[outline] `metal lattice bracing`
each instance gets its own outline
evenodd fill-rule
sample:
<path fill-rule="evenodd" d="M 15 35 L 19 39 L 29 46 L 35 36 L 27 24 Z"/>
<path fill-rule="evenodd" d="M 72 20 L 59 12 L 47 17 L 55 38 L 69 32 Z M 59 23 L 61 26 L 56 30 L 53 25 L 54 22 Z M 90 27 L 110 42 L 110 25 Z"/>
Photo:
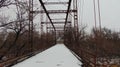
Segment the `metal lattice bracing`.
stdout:
<path fill-rule="evenodd" d="M 45 28 L 44 30 L 45 27 L 43 26 L 46 26 L 46 32 L 53 31 L 55 32 L 56 35 L 59 31 L 59 30 L 62 31 L 60 30 L 64 31 L 72 26 L 74 26 L 74 28 L 78 30 L 78 16 L 76 15 L 78 15 L 77 11 L 78 13 L 77 8 L 77 0 L 69 0 L 63 1 L 65 0 L 61 1 L 63 0 L 58 0 L 54 1 L 50 0 L 49 1 L 39 0 L 39 1 L 41 5 L 40 9 L 41 8 L 43 9 L 35 11 L 31 8 L 30 11 L 30 16 L 31 18 L 33 14 L 41 14 L 41 22 L 40 21 L 41 25 L 41 32 L 44 32 Z M 33 19 L 31 20 L 30 18 L 30 30 L 32 29 L 33 21 L 32 23 Z M 43 20 L 42 18 L 45 18 L 45 16 L 47 20 L 48 19 L 47 21 Z M 31 33 L 30 36 L 32 36 L 32 31 L 29 32 Z M 31 0 L 31 3 L 29 4 L 32 4 L 33 1 Z M 30 5 L 30 7 L 34 7 L 31 5 Z M 73 24 L 75 25 L 72 25 Z"/>
<path fill-rule="evenodd" d="M 71 17 L 69 16 L 71 13 L 75 13 L 78 11 L 70 8 L 72 7 L 70 6 L 74 6 L 72 4 L 72 0 L 63 1 L 59 1 L 59 0 L 58 1 L 56 0 L 55 2 L 51 0 L 47 1 L 41 0 L 39 0 L 40 3 L 43 9 L 44 10 L 38 11 L 31 11 L 31 13 L 37 13 L 46 14 L 46 15 L 49 20 L 49 21 L 46 22 L 46 21 L 41 22 L 42 26 L 43 25 L 47 24 L 45 25 L 47 26 L 46 29 L 50 29 L 46 31 L 48 32 L 52 30 L 54 30 L 56 33 L 60 31 L 58 30 L 62 31 L 60 30 L 64 31 L 65 30 L 67 26 L 71 26 L 72 22 L 71 20 L 70 22 L 68 17 Z M 59 16 L 62 15 L 62 17 Z M 50 6 L 49 8 L 47 7 Z M 59 8 L 61 9 L 56 9 Z M 52 17 L 55 16 L 57 17 Z M 51 26 L 52 24 L 52 28 Z M 58 28 L 59 26 L 59 30 Z M 56 7 L 58 8 L 55 8 Z M 52 9 L 49 9 L 50 8 Z M 63 9 L 64 8 L 66 9 Z"/>

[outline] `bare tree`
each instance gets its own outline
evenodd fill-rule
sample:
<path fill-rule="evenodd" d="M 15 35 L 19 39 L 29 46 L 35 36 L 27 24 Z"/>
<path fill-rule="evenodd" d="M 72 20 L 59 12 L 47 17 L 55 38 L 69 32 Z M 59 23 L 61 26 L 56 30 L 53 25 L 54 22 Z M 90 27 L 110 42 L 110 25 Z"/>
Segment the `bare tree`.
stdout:
<path fill-rule="evenodd" d="M 0 0 L 0 9 L 2 7 L 6 7 L 10 5 L 14 4 L 13 1 L 14 0 Z"/>
<path fill-rule="evenodd" d="M 2 55 L 0 58 L 1 58 L 6 55 L 11 49 L 12 48 L 17 45 L 16 44 L 19 37 L 25 33 L 27 31 L 27 28 L 28 28 L 28 21 L 27 20 L 28 19 L 28 16 L 26 16 L 27 15 L 27 12 L 26 9 L 23 9 L 23 8 L 29 8 L 29 7 L 24 7 L 23 4 L 22 5 L 17 2 L 16 2 L 16 8 L 17 8 L 16 15 L 18 15 L 16 16 L 16 20 L 12 22 L 8 22 L 8 20 L 3 20 L 1 19 L 1 21 L 6 21 L 6 22 L 1 22 L 1 27 L 7 28 L 6 29 L 10 29 L 10 31 L 14 31 L 15 34 L 15 37 L 13 43 L 8 48 L 4 54 L 4 55 Z M 25 4 L 24 4 L 25 5 Z M 7 22 L 8 22 L 8 23 Z"/>

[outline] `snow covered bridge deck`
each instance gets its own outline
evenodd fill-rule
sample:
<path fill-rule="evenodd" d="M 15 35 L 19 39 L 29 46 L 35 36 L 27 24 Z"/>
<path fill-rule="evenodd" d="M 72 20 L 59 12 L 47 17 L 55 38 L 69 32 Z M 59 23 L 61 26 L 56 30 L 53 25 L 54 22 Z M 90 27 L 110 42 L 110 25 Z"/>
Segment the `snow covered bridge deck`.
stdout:
<path fill-rule="evenodd" d="M 54 46 L 49 49 L 47 49 L 47 50 L 32 57 L 24 61 L 13 66 L 14 67 L 81 67 L 81 63 L 82 64 L 69 50 L 70 49 L 65 48 L 67 47 L 63 45 L 65 44 L 58 44 Z"/>

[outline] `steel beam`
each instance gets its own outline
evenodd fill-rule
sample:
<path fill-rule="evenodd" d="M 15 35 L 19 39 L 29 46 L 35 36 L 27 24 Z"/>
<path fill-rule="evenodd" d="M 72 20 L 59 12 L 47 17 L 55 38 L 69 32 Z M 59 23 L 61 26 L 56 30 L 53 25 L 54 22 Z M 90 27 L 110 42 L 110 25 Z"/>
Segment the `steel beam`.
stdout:
<path fill-rule="evenodd" d="M 41 0 L 38 1 L 42 4 L 41 5 L 43 8 L 47 16 L 50 21 L 50 22 L 52 25 L 55 31 L 56 31 L 55 27 L 49 15 L 48 11 L 47 11 L 45 6 L 44 5 L 43 1 Z"/>
<path fill-rule="evenodd" d="M 61 21 L 57 22 L 53 22 L 53 24 L 64 24 L 65 22 L 64 21 Z M 50 24 L 50 22 L 41 22 L 41 24 Z M 71 23 L 71 21 L 66 22 L 68 23 Z"/>
<path fill-rule="evenodd" d="M 64 30 L 56 30 L 56 32 L 61 31 L 59 32 L 64 32 Z M 48 30 L 51 31 L 53 30 Z"/>
<path fill-rule="evenodd" d="M 57 31 L 58 30 L 64 30 L 64 27 L 55 27 Z M 47 29 L 52 30 L 53 30 L 53 27 L 47 27 Z M 67 27 L 65 28 L 69 28 L 71 27 Z"/>
<path fill-rule="evenodd" d="M 50 5 L 61 4 L 68 4 L 68 2 L 44 2 L 45 5 Z"/>
<path fill-rule="evenodd" d="M 54 27 L 57 29 L 63 29 L 63 27 Z M 53 29 L 53 27 L 47 27 L 47 29 Z"/>
<path fill-rule="evenodd" d="M 50 14 L 55 13 L 66 13 L 73 12 L 77 12 L 77 10 L 68 10 L 70 11 L 64 10 L 48 10 L 46 11 Z M 39 11 L 31 11 L 31 13 L 47 13 L 43 10 Z"/>
<path fill-rule="evenodd" d="M 59 18 L 57 19 L 50 19 L 53 20 L 65 20 L 65 18 Z"/>
<path fill-rule="evenodd" d="M 69 0 L 69 2 L 67 12 L 65 21 L 64 30 L 65 28 L 67 23 L 68 17 L 68 16 L 70 9 L 72 0 Z"/>
<path fill-rule="evenodd" d="M 64 31 L 64 29 L 56 29 L 56 31 Z M 53 29 L 48 29 L 48 31 L 53 31 Z"/>

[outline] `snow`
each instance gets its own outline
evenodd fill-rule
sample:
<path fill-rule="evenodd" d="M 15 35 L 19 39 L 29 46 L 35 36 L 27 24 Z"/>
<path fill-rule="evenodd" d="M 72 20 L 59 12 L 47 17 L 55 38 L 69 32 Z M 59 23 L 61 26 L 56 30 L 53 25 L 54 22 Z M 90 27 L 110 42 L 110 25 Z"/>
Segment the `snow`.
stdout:
<path fill-rule="evenodd" d="M 13 66 L 11 67 L 81 67 L 81 63 L 82 64 L 69 50 L 64 44 L 58 44 L 48 49 L 43 52 L 36 55 L 24 61 Z"/>

